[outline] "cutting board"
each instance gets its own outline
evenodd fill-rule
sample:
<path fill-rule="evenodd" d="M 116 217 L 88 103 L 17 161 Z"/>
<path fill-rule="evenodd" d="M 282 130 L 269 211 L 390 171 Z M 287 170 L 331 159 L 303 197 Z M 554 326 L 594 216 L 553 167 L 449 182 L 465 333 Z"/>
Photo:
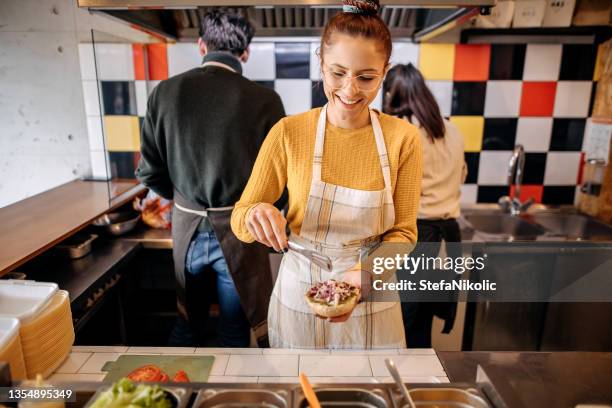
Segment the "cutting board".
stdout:
<path fill-rule="evenodd" d="M 178 370 L 182 370 L 186 372 L 191 382 L 206 382 L 209 376 L 215 357 L 213 356 L 199 356 L 187 355 L 183 356 L 173 355 L 122 355 L 115 361 L 110 361 L 105 363 L 101 370 L 108 372 L 103 381 L 113 382 L 123 377 L 127 376 L 130 372 L 139 367 L 150 364 L 156 365 L 161 369 L 172 379 Z"/>

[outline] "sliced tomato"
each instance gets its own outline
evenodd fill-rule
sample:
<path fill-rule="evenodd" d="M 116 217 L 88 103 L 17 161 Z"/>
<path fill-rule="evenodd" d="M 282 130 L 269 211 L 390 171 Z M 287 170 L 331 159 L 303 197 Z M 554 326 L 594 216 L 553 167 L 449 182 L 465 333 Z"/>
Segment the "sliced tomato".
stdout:
<path fill-rule="evenodd" d="M 160 379 L 159 378 L 158 382 L 167 382 L 169 381 L 169 377 L 166 373 L 162 371 L 162 375 Z"/>
<path fill-rule="evenodd" d="M 160 368 L 154 365 L 146 365 L 137 368 L 128 374 L 126 377 L 133 381 L 146 382 L 157 382 L 162 380 L 164 374 Z"/>
<path fill-rule="evenodd" d="M 181 370 L 179 370 L 175 375 L 173 379 L 173 382 L 190 382 L 190 381 L 185 371 Z"/>

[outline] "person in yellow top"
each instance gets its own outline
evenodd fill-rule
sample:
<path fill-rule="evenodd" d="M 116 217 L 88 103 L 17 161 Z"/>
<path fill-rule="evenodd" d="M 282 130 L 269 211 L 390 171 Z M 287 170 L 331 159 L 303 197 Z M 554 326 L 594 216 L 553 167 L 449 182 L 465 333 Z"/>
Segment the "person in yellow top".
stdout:
<path fill-rule="evenodd" d="M 413 243 L 417 241 L 416 219 L 418 214 L 421 180 L 421 147 L 418 129 L 406 121 L 370 109 L 369 104 L 374 100 L 389 66 L 392 45 L 389 30 L 377 14 L 380 6 L 377 0 L 344 0 L 343 10 L 327 23 L 321 39 L 320 58 L 324 89 L 328 102 L 327 106 L 282 119 L 272 128 L 263 144 L 246 187 L 232 214 L 231 221 L 232 230 L 240 240 L 247 242 L 259 241 L 279 251 L 288 247 L 286 228 L 288 222 L 291 241 L 329 256 L 333 266 L 330 272 L 322 270 L 300 254 L 290 250 L 284 254 L 270 302 L 268 326 L 271 347 L 296 348 L 373 348 L 406 347 L 400 302 L 361 302 L 349 314 L 328 320 L 317 318 L 303 298 L 309 287 L 320 281 L 334 279 L 360 285 L 360 247 L 372 247 L 382 241 Z M 286 186 L 289 194 L 288 212 L 285 218 L 273 205 Z"/>

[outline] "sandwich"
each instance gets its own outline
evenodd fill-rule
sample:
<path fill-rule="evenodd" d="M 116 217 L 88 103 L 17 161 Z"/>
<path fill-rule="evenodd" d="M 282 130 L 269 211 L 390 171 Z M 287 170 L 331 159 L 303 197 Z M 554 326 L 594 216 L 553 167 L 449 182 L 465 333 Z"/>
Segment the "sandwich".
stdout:
<path fill-rule="evenodd" d="M 331 279 L 323 282 L 319 282 L 308 290 L 305 295 L 306 301 L 315 314 L 324 317 L 337 317 L 350 312 L 356 305 L 360 299 L 360 289 L 346 282 Z"/>

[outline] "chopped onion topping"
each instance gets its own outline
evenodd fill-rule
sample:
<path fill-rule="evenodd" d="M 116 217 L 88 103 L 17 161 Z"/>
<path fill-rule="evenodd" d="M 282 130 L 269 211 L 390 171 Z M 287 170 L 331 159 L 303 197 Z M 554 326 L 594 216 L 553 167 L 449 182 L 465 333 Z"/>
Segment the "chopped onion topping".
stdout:
<path fill-rule="evenodd" d="M 337 305 L 352 296 L 357 292 L 357 288 L 346 282 L 331 279 L 323 282 L 319 282 L 308 291 L 307 295 L 313 299 L 331 305 Z"/>

